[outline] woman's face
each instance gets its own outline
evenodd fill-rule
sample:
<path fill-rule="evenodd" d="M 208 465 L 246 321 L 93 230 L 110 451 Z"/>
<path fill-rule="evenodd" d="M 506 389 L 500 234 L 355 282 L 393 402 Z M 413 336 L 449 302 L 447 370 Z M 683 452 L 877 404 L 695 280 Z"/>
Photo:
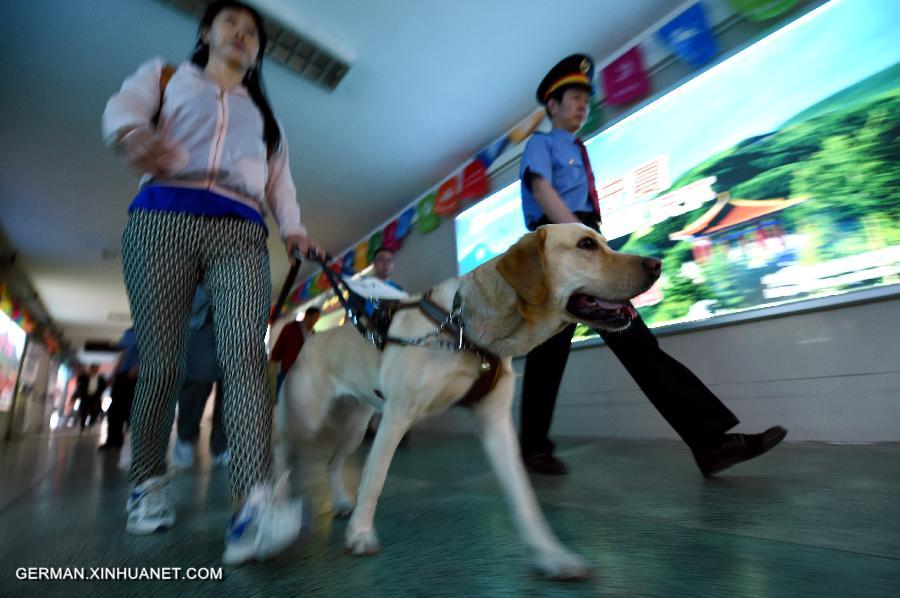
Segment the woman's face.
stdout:
<path fill-rule="evenodd" d="M 210 58 L 215 57 L 228 63 L 238 69 L 246 71 L 252 68 L 256 63 L 260 49 L 259 44 L 259 35 L 254 18 L 251 13 L 245 10 L 234 8 L 224 8 L 216 15 L 209 29 L 204 32 L 203 39 L 210 47 Z"/>

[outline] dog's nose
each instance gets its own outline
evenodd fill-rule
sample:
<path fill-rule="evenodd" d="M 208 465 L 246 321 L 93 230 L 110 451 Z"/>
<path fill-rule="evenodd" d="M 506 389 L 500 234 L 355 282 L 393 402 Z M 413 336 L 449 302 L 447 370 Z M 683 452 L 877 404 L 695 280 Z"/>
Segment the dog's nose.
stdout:
<path fill-rule="evenodd" d="M 662 261 L 656 258 L 643 258 L 643 266 L 645 270 L 656 278 L 658 278 L 661 273 Z"/>

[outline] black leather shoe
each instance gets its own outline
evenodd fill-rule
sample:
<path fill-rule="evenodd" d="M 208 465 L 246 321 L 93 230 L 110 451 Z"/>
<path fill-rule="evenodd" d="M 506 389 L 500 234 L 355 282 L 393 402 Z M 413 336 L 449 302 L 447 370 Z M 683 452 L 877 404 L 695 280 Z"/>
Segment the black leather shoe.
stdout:
<path fill-rule="evenodd" d="M 722 443 L 717 447 L 701 449 L 691 449 L 698 466 L 705 477 L 710 477 L 736 464 L 756 457 L 770 450 L 783 440 L 787 434 L 787 430 L 780 426 L 774 426 L 759 434 L 724 434 Z"/>
<path fill-rule="evenodd" d="M 564 475 L 568 473 L 568 469 L 565 463 L 558 459 L 551 453 L 542 453 L 523 456 L 524 463 L 527 469 L 535 473 L 547 475 Z"/>

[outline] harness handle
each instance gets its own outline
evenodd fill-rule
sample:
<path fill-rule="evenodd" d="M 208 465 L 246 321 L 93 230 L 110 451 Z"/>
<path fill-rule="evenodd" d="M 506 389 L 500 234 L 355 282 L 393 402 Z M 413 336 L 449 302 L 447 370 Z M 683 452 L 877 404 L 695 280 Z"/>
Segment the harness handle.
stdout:
<path fill-rule="evenodd" d="M 294 284 L 299 270 L 303 261 L 303 256 L 298 249 L 294 248 L 291 253 L 294 260 L 282 286 L 277 299 L 270 312 L 269 321 L 271 325 L 281 315 L 281 311 L 289 293 Z M 316 260 L 324 264 L 316 249 L 307 252 L 306 258 Z"/>
<path fill-rule="evenodd" d="M 338 277 L 332 269 L 327 266 L 326 259 L 317 253 L 309 258 L 318 263 L 321 268 L 323 273 L 345 312 L 346 316 L 363 337 L 368 339 L 370 332 L 360 320 L 359 315 L 352 309 L 344 295 L 345 290 L 349 294 L 351 291 L 344 281 Z"/>

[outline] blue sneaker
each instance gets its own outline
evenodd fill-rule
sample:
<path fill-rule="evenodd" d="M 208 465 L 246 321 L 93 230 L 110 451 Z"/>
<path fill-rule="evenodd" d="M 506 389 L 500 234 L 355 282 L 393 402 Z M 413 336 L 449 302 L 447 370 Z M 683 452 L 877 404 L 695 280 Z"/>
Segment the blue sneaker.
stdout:
<path fill-rule="evenodd" d="M 126 505 L 127 516 L 126 531 L 131 534 L 144 535 L 167 529 L 173 526 L 175 521 L 175 509 L 168 487 L 169 478 L 165 476 L 157 476 L 148 479 L 133 488 Z"/>
<path fill-rule="evenodd" d="M 264 560 L 278 554 L 288 547 L 299 537 L 302 523 L 302 505 L 300 500 L 289 500 L 285 497 L 287 476 L 285 475 L 275 484 L 257 484 L 251 490 L 242 507 L 229 521 L 225 539 L 226 548 L 223 557 L 223 563 L 227 565 L 239 565 L 252 560 Z"/>
<path fill-rule="evenodd" d="M 195 457 L 195 449 L 193 443 L 177 439 L 173 451 L 173 462 L 174 466 L 180 469 L 187 469 L 193 466 Z"/>
<path fill-rule="evenodd" d="M 222 452 L 212 457 L 212 464 L 214 467 L 223 466 L 227 467 L 230 463 L 230 451 L 231 450 L 227 449 Z"/>

